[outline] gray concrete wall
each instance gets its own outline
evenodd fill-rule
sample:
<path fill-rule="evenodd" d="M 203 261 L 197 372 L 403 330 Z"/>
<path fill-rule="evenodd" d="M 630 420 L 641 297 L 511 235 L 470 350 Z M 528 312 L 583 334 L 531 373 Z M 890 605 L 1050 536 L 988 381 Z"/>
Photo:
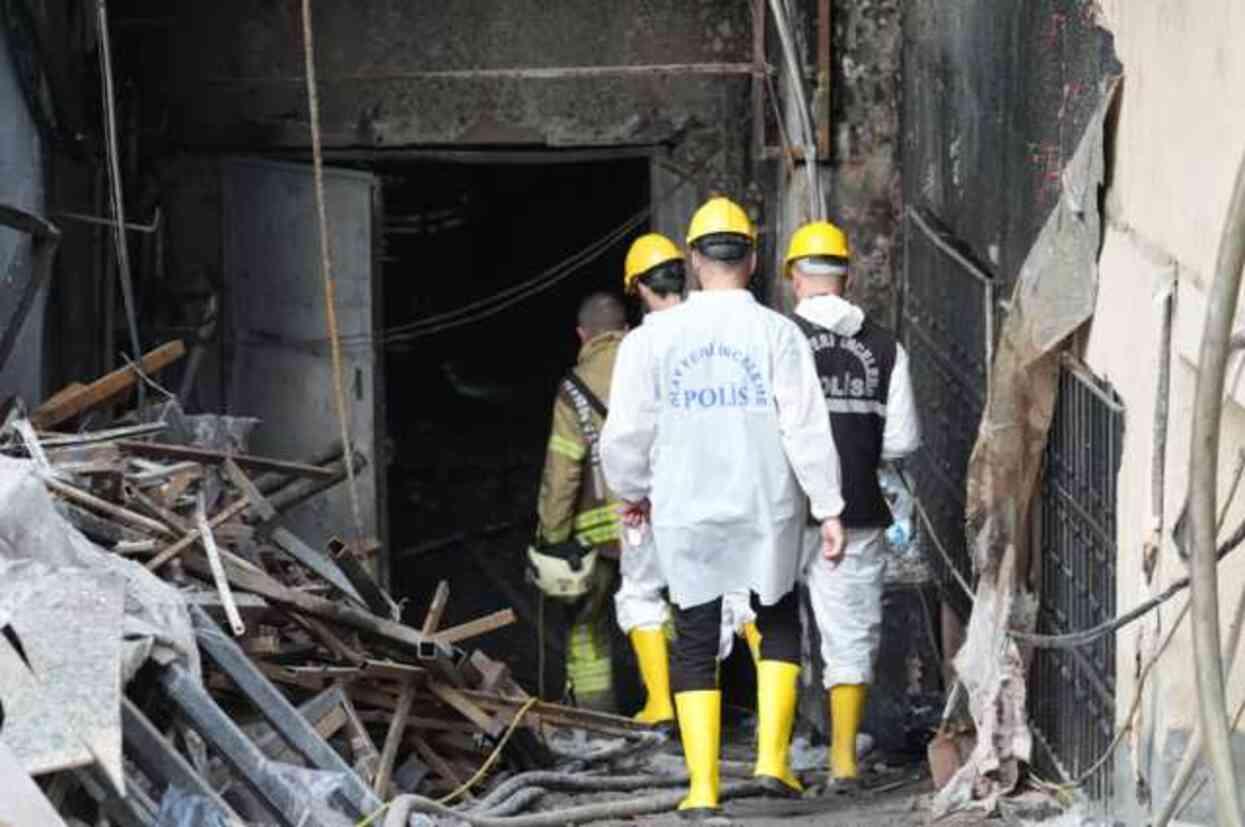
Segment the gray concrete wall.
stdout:
<path fill-rule="evenodd" d="M 39 136 L 20 89 L 5 37 L 0 37 L 0 202 L 40 215 L 44 214 L 43 154 Z M 44 391 L 44 354 L 43 347 L 46 288 L 30 312 L 9 362 L 0 373 L 0 400 L 16 394 L 32 405 L 41 401 Z M 5 325 L 31 276 L 31 238 L 7 227 L 0 227 L 0 325 Z"/>

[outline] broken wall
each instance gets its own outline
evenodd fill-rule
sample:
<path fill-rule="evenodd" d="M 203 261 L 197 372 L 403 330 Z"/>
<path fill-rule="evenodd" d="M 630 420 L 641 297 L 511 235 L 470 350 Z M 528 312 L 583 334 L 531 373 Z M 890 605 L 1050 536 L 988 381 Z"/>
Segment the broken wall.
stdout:
<path fill-rule="evenodd" d="M 1245 108 L 1225 104 L 1245 82 L 1245 57 L 1236 46 L 1245 35 L 1245 9 L 1232 0 L 1217 0 L 1191 5 L 1171 0 L 1144 4 L 1107 0 L 1102 3 L 1103 23 L 1113 34 L 1124 72 L 1118 123 L 1108 154 L 1113 157 L 1113 173 L 1106 196 L 1106 236 L 1100 262 L 1102 283 L 1085 359 L 1092 369 L 1110 380 L 1129 407 L 1118 503 L 1120 518 L 1117 605 L 1125 611 L 1188 573 L 1169 534 L 1187 494 L 1191 413 L 1206 300 L 1233 178 L 1245 152 Z M 1153 815 L 1167 795 L 1171 778 L 1198 718 L 1192 648 L 1187 619 L 1152 673 L 1143 694 L 1137 730 L 1129 740 L 1129 760 L 1117 762 L 1119 817 Z M 1161 359 L 1161 295 L 1173 288 L 1176 295 L 1171 355 L 1170 416 L 1166 432 L 1163 539 L 1151 559 L 1144 545 L 1152 526 L 1151 501 L 1156 483 L 1152 471 L 1156 388 Z M 1137 673 L 1172 626 L 1185 599 L 1183 595 L 1118 635 L 1118 714 L 1121 725 L 1136 692 Z M 1245 441 L 1245 394 L 1239 355 L 1229 366 L 1219 463 L 1220 503 L 1224 502 Z M 1245 586 L 1245 559 L 1235 555 L 1219 566 L 1224 635 Z M 1228 710 L 1233 714 L 1245 698 L 1245 670 L 1239 662 L 1227 677 Z M 1182 817 L 1185 822 L 1214 824 L 1209 784 Z M 1226 516 L 1224 535 L 1245 518 L 1245 504 L 1239 494 Z M 1233 740 L 1238 772 L 1245 766 L 1245 734 Z"/>

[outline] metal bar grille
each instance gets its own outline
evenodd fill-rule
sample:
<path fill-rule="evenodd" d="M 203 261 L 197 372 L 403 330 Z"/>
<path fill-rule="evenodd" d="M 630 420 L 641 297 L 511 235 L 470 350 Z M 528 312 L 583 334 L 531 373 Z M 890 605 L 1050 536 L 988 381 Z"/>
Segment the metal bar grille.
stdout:
<path fill-rule="evenodd" d="M 993 344 L 994 281 L 935 230 L 925 218 L 910 208 L 905 215 L 905 278 L 901 314 L 901 336 L 909 354 L 912 379 L 922 422 L 924 447 L 911 463 L 914 480 L 937 537 L 961 575 L 971 583 L 972 570 L 964 533 L 965 485 L 968 462 L 985 405 L 988 372 Z M 939 554 L 931 561 L 943 587 L 944 598 L 963 617 L 968 617 L 969 600 L 954 583 L 951 569 Z"/>
<path fill-rule="evenodd" d="M 1038 523 L 1041 572 L 1041 604 L 1037 629 L 1043 634 L 1061 634 L 1093 626 L 1113 618 L 1116 612 L 1116 487 L 1122 447 L 1125 410 L 1113 392 L 1080 367 L 1066 360 L 1061 369 L 1057 403 L 1047 444 Z M 1089 769 L 1105 752 L 1115 732 L 1115 637 L 1109 634 L 1087 646 L 1073 650 L 1043 649 L 1036 653 L 1030 685 L 1030 715 L 1033 728 L 1048 749 L 1035 751 L 1038 770 L 1076 778 Z M 1111 800 L 1114 763 L 1109 759 L 1088 781 L 1086 791 L 1090 798 L 1105 804 Z"/>

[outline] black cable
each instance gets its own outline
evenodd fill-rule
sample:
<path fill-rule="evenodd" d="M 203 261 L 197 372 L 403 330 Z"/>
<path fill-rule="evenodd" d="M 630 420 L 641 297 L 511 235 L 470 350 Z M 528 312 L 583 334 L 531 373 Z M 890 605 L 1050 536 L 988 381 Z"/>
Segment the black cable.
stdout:
<path fill-rule="evenodd" d="M 1186 576 L 1174 582 L 1163 592 L 1126 613 L 1092 628 L 1059 635 L 1046 635 L 1014 631 L 1009 631 L 1010 636 L 1022 643 L 1045 649 L 1068 649 L 1086 645 L 1133 622 L 1172 598 L 1190 585 L 1190 577 Z M 1245 519 L 1216 550 L 1216 562 L 1220 562 L 1245 541 Z"/>

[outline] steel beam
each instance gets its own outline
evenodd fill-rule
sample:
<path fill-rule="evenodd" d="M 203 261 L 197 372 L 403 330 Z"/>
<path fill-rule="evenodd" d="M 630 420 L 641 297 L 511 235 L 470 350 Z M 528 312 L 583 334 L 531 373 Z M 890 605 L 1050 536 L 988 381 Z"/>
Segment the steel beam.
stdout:
<path fill-rule="evenodd" d="M 160 670 L 158 679 L 165 694 L 192 726 L 261 800 L 282 827 L 328 827 L 309 806 L 306 791 L 296 786 L 274 771 L 274 765 L 216 703 L 193 675 L 177 664 L 169 664 Z"/>
<path fill-rule="evenodd" d="M 198 642 L 203 652 L 232 679 L 239 689 L 256 707 L 270 724 L 291 747 L 317 768 L 346 774 L 348 781 L 344 793 L 359 817 L 365 817 L 379 808 L 383 803 L 358 777 L 353 770 L 289 701 L 258 669 L 250 659 L 201 608 L 190 607 Z"/>

